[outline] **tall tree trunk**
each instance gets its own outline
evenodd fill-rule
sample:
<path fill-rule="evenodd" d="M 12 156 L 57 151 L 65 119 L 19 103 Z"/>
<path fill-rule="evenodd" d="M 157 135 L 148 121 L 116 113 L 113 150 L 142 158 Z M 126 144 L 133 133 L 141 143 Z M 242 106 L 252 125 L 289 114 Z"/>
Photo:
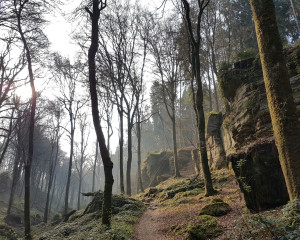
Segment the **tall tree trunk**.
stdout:
<path fill-rule="evenodd" d="M 7 215 L 10 215 L 12 206 L 13 204 L 15 192 L 20 175 L 22 165 L 20 159 L 21 161 L 21 151 L 20 146 L 17 146 L 15 159 L 13 169 L 13 176 L 11 188 L 10 194 L 8 207 L 7 211 Z"/>
<path fill-rule="evenodd" d="M 210 112 L 213 111 L 212 96 L 211 86 L 211 82 L 209 70 L 209 65 L 207 71 L 208 82 L 209 90 L 208 88 L 209 92 L 209 110 Z"/>
<path fill-rule="evenodd" d="M 300 28 L 298 20 L 298 16 L 296 12 L 293 0 L 290 0 L 290 2 L 293 13 L 295 20 L 296 25 L 297 27 L 299 37 L 300 35 Z"/>
<path fill-rule="evenodd" d="M 12 110 L 12 111 L 9 127 L 7 137 L 5 142 L 4 147 L 1 154 L 0 159 L 0 166 L 2 162 L 7 151 L 10 141 L 12 131 L 13 119 L 15 109 Z"/>
<path fill-rule="evenodd" d="M 173 142 L 173 149 L 174 165 L 174 175 L 175 177 L 179 177 L 181 176 L 180 173 L 178 163 L 178 159 L 177 144 L 176 129 L 176 125 L 175 110 L 175 106 L 173 106 L 173 116 L 171 117 L 172 125 Z"/>
<path fill-rule="evenodd" d="M 54 166 L 52 165 L 54 165 L 54 161 L 52 157 L 52 152 L 51 154 L 50 160 L 49 173 L 48 171 L 49 176 L 49 179 L 47 191 L 46 203 L 44 211 L 44 216 L 43 220 L 46 224 L 48 219 L 49 206 L 50 196 L 52 184 L 53 176 L 54 172 L 53 171 Z M 52 147 L 52 151 L 53 153 L 54 149 Z"/>
<path fill-rule="evenodd" d="M 55 193 L 56 188 L 55 190 L 56 184 L 56 175 L 54 176 L 53 185 L 52 192 L 50 201 L 49 206 L 48 216 L 49 214 L 50 216 L 52 206 Z"/>
<path fill-rule="evenodd" d="M 59 144 L 59 138 L 58 134 L 59 130 L 59 124 L 60 126 L 59 119 L 57 123 L 56 136 L 56 150 L 54 162 L 52 158 L 51 157 L 51 162 L 49 170 L 49 179 L 47 192 L 46 203 L 44 213 L 44 222 L 47 223 L 48 219 L 48 215 L 50 211 L 49 208 L 50 199 L 51 191 L 53 180 L 53 176 L 55 173 L 56 165 L 58 160 Z M 52 196 L 53 198 L 53 193 Z"/>
<path fill-rule="evenodd" d="M 33 157 L 33 149 L 34 145 L 33 141 L 34 133 L 35 121 L 35 117 L 36 105 L 37 97 L 35 89 L 34 78 L 32 67 L 31 53 L 29 49 L 28 44 L 23 32 L 21 24 L 21 14 L 22 8 L 17 14 L 17 25 L 20 36 L 26 53 L 26 57 L 28 68 L 29 77 L 32 94 L 31 102 L 30 115 L 29 131 L 28 146 L 28 157 L 26 162 L 25 160 L 24 169 L 25 176 L 24 178 L 25 184 L 24 207 L 24 216 L 25 238 L 27 240 L 31 240 L 32 238 L 31 234 L 30 213 L 30 192 L 31 168 Z"/>
<path fill-rule="evenodd" d="M 131 196 L 131 172 L 132 154 L 132 124 L 130 120 L 130 112 L 129 112 L 127 117 L 128 121 L 127 119 L 128 129 L 127 128 L 128 139 L 128 143 L 127 141 L 128 147 L 128 157 L 127 161 L 126 178 L 126 186 L 127 186 L 126 190 L 126 194 L 129 196 Z"/>
<path fill-rule="evenodd" d="M 214 44 L 212 44 L 211 49 L 211 62 L 212 76 L 213 84 L 215 93 L 215 97 L 217 109 L 218 113 L 220 111 L 219 102 L 218 92 L 218 88 L 215 80 L 215 74 L 217 77 L 218 73 L 216 61 L 215 51 Z"/>
<path fill-rule="evenodd" d="M 98 155 L 98 141 L 96 141 L 96 150 L 94 162 L 93 171 L 92 187 L 92 192 L 96 191 L 95 190 L 95 182 L 96 170 Z"/>
<path fill-rule="evenodd" d="M 192 47 L 192 68 L 193 76 L 196 81 L 197 88 L 196 91 L 196 96 L 193 96 L 194 102 L 194 110 L 195 108 L 197 126 L 200 152 L 201 162 L 204 179 L 205 189 L 205 196 L 209 196 L 214 194 L 216 192 L 213 187 L 208 161 L 206 144 L 205 131 L 205 121 L 203 105 L 203 93 L 201 77 L 200 66 L 200 45 L 201 41 L 200 36 L 201 18 L 204 10 L 207 6 L 210 0 L 205 1 L 205 0 L 198 1 L 199 9 L 197 25 L 197 31 L 195 36 L 192 26 L 190 15 L 190 6 L 187 0 L 182 0 L 184 8 L 185 14 L 185 18 L 188 26 L 188 30 L 190 38 L 190 43 Z"/>
<path fill-rule="evenodd" d="M 73 209 L 75 205 L 74 202 L 76 198 L 74 197 L 75 193 L 75 187 L 74 186 L 70 186 L 70 191 L 71 193 L 69 201 L 71 209 L 72 207 Z"/>
<path fill-rule="evenodd" d="M 68 213 L 69 201 L 70 181 L 71 182 L 72 164 L 73 160 L 74 144 L 74 127 L 72 123 L 73 121 L 73 117 L 71 113 L 70 117 L 71 123 L 71 128 L 70 145 L 70 149 L 69 163 L 68 172 L 66 188 L 65 197 L 64 212 L 64 216 L 65 215 Z"/>
<path fill-rule="evenodd" d="M 124 120 L 123 111 L 124 110 L 120 109 L 119 113 L 120 121 L 120 137 L 119 141 L 120 149 L 120 188 L 121 194 L 125 194 L 124 179 L 123 165 L 124 153 L 123 155 L 124 149 Z M 122 99 L 121 101 L 121 107 L 122 109 Z"/>
<path fill-rule="evenodd" d="M 86 11 L 89 13 L 92 23 L 91 44 L 88 53 L 89 75 L 89 85 L 91 100 L 93 121 L 96 134 L 104 167 L 105 179 L 104 195 L 103 200 L 102 223 L 109 226 L 110 225 L 111 211 L 112 189 L 113 183 L 114 181 L 112 173 L 113 164 L 110 158 L 108 150 L 105 143 L 105 139 L 103 133 L 100 123 L 99 111 L 98 106 L 97 86 L 96 77 L 96 69 L 95 56 L 97 52 L 98 48 L 98 38 L 99 28 L 98 24 L 101 11 L 106 7 L 106 1 L 93 0 L 93 8 L 92 13 L 86 6 Z"/>
<path fill-rule="evenodd" d="M 141 119 L 139 108 L 137 111 L 137 138 L 138 144 L 137 148 L 138 166 L 138 187 L 138 191 L 144 192 L 143 183 L 142 184 L 141 169 L 141 121 L 140 117 Z"/>
<path fill-rule="evenodd" d="M 218 89 L 215 79 L 214 71 L 212 71 L 212 80 L 214 88 L 215 97 L 216 105 L 217 112 L 221 111 L 220 110 L 219 104 Z"/>
<path fill-rule="evenodd" d="M 201 164 L 204 178 L 205 188 L 205 196 L 209 196 L 214 194 L 215 192 L 212 182 L 210 169 L 209 168 L 206 143 L 205 119 L 203 105 L 203 94 L 202 83 L 200 73 L 200 63 L 199 48 L 196 48 L 194 54 L 195 61 L 196 65 L 194 66 L 199 66 L 195 68 L 196 76 L 196 81 L 197 85 L 196 98 L 196 105 L 197 113 L 196 111 L 197 119 L 197 124 L 199 143 Z"/>
<path fill-rule="evenodd" d="M 288 71 L 283 53 L 283 49 L 276 21 L 276 17 L 274 4 L 272 0 L 250 0 L 254 20 L 262 67 L 267 96 L 268 104 L 272 121 L 276 145 L 279 153 L 279 157 L 281 166 L 285 179 L 290 199 L 292 200 L 299 199 L 300 195 L 300 124 L 298 118 L 296 106 L 293 99 L 292 90 L 290 85 Z"/>
<path fill-rule="evenodd" d="M 81 195 L 82 179 L 82 164 L 80 165 L 79 178 L 79 184 L 78 189 L 77 204 L 77 209 L 80 210 L 81 203 L 80 199 L 81 201 Z"/>
<path fill-rule="evenodd" d="M 210 72 L 209 61 L 207 61 L 207 75 L 209 91 L 209 110 L 210 112 L 213 111 L 212 96 L 211 83 Z M 209 49 L 208 47 L 207 55 L 207 59 L 209 59 Z"/>

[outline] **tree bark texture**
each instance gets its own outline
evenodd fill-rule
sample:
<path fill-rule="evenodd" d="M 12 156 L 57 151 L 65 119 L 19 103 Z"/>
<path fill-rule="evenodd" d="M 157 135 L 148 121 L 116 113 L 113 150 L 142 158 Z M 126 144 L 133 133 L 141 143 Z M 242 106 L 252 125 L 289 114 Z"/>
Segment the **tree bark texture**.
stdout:
<path fill-rule="evenodd" d="M 20 36 L 26 53 L 26 57 L 28 69 L 29 79 L 32 93 L 30 113 L 29 133 L 28 144 L 28 156 L 25 162 L 24 167 L 24 172 L 25 176 L 24 177 L 25 183 L 24 206 L 24 216 L 25 238 L 27 240 L 31 240 L 32 238 L 31 234 L 30 213 L 30 182 L 31 168 L 33 157 L 33 149 L 34 145 L 33 140 L 34 135 L 35 119 L 36 104 L 37 98 L 34 81 L 34 76 L 33 72 L 32 65 L 31 53 L 26 39 L 23 30 L 22 31 L 21 16 L 22 9 L 21 6 L 18 12 L 17 10 L 17 25 Z"/>
<path fill-rule="evenodd" d="M 193 76 L 196 82 L 196 96 L 194 96 L 194 101 L 195 108 L 197 126 L 198 134 L 201 163 L 204 178 L 205 190 L 205 195 L 208 196 L 213 195 L 215 192 L 212 182 L 211 175 L 208 162 L 205 133 L 205 121 L 203 105 L 203 94 L 201 77 L 200 66 L 200 47 L 201 39 L 200 35 L 201 19 L 204 9 L 208 6 L 209 0 L 205 1 L 205 0 L 198 1 L 199 10 L 198 14 L 197 29 L 196 33 L 194 33 L 192 26 L 190 15 L 190 6 L 187 0 L 182 0 L 183 5 L 185 13 L 185 18 L 187 23 L 190 40 L 191 47 L 192 51 L 192 68 Z"/>
<path fill-rule="evenodd" d="M 120 153 L 120 190 L 121 194 L 123 194 L 125 193 L 124 180 L 123 161 L 124 157 L 123 150 L 124 152 L 124 126 L 123 111 L 124 110 L 120 109 L 119 113 L 120 119 L 120 137 L 119 141 L 120 149 L 119 155 Z M 122 109 L 122 100 L 121 102 L 121 107 Z"/>
<path fill-rule="evenodd" d="M 131 196 L 131 172 L 132 154 L 132 124 L 130 120 L 130 111 L 127 117 L 128 117 L 127 125 L 128 123 L 127 135 L 128 133 L 128 157 L 127 161 L 126 178 L 126 194 L 129 196 Z"/>
<path fill-rule="evenodd" d="M 138 187 L 138 191 L 144 192 L 143 183 L 142 184 L 141 169 L 141 136 L 141 121 L 140 112 L 141 111 L 137 110 L 137 137 L 138 145 L 137 149 L 138 165 Z"/>
<path fill-rule="evenodd" d="M 300 125 L 297 112 L 292 93 L 285 59 L 283 53 L 283 49 L 276 21 L 275 8 L 272 0 L 250 0 L 256 31 L 265 84 L 267 97 L 274 133 L 275 140 L 278 151 L 281 166 L 285 179 L 290 199 L 292 200 L 299 199 L 300 194 Z"/>
<path fill-rule="evenodd" d="M 72 114 L 70 114 L 71 126 L 71 127 L 70 146 L 70 151 L 69 162 L 68 173 L 66 187 L 65 198 L 64 211 L 64 215 L 67 215 L 68 211 L 69 203 L 69 196 L 70 186 L 72 170 L 73 157 L 74 147 L 74 132 L 75 130 L 73 124 L 73 118 Z"/>
<path fill-rule="evenodd" d="M 96 150 L 93 169 L 93 173 L 92 188 L 92 192 L 96 191 L 95 190 L 95 182 L 96 170 L 98 155 L 98 141 L 96 141 Z"/>
<path fill-rule="evenodd" d="M 91 44 L 88 53 L 89 77 L 89 87 L 91 100 L 93 121 L 95 130 L 104 167 L 105 179 L 104 194 L 103 198 L 102 223 L 109 226 L 110 224 L 111 212 L 112 188 L 114 180 L 112 173 L 113 164 L 110 158 L 108 150 L 105 143 L 105 140 L 100 121 L 98 105 L 97 84 L 96 75 L 96 69 L 95 56 L 98 50 L 98 38 L 99 28 L 98 24 L 100 16 L 100 12 L 106 7 L 106 1 L 93 0 L 93 8 L 92 13 L 87 7 L 86 10 L 90 15 L 92 23 Z"/>

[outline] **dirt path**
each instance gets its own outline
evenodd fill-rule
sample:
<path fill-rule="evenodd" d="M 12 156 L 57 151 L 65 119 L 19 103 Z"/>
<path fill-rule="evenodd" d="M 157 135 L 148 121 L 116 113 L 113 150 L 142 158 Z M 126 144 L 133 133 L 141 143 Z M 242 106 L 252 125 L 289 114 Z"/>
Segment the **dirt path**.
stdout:
<path fill-rule="evenodd" d="M 165 220 L 162 213 L 162 208 L 158 206 L 156 200 L 151 199 L 146 211 L 145 212 L 139 220 L 139 222 L 135 225 L 134 230 L 134 235 L 133 239 L 136 240 L 167 240 L 172 239 L 167 236 L 167 231 L 166 226 L 164 223 Z"/>
<path fill-rule="evenodd" d="M 232 233 L 234 230 L 235 222 L 241 215 L 243 210 L 242 209 L 245 203 L 234 177 L 228 177 L 226 182 L 219 186 L 219 191 L 217 195 L 209 197 L 205 197 L 199 196 L 194 198 L 186 199 L 186 202 L 183 201 L 179 204 L 175 204 L 173 207 L 165 203 L 160 204 L 154 199 L 147 199 L 146 201 L 147 209 L 134 227 L 133 240 L 182 240 L 189 234 L 185 233 L 179 234 L 179 231 L 186 229 L 189 222 L 199 215 L 200 210 L 214 198 L 220 198 L 229 203 L 232 209 L 227 215 L 216 218 L 219 223 L 223 233 L 214 239 L 220 239 L 230 233 L 237 237 L 236 232 Z M 174 227 L 178 229 L 174 231 Z"/>

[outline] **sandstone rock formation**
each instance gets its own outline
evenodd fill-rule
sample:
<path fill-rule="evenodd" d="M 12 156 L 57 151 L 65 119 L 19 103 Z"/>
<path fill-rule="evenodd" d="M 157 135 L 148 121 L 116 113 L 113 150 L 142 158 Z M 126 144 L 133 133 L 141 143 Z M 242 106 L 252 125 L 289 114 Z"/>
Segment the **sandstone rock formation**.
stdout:
<path fill-rule="evenodd" d="M 219 76 L 219 84 L 225 101 L 226 111 L 221 131 L 222 136 L 227 159 L 232 163 L 232 167 L 245 197 L 246 203 L 250 210 L 257 211 L 284 204 L 288 201 L 288 196 L 283 176 L 279 162 L 277 149 L 274 142 L 273 133 L 267 102 L 262 72 L 259 59 L 254 59 L 251 65 L 247 59 L 247 64 L 235 64 L 233 69 L 223 72 Z M 290 48 L 286 48 L 286 53 L 290 76 L 290 80 L 293 90 L 294 99 L 300 111 L 300 45 Z"/>

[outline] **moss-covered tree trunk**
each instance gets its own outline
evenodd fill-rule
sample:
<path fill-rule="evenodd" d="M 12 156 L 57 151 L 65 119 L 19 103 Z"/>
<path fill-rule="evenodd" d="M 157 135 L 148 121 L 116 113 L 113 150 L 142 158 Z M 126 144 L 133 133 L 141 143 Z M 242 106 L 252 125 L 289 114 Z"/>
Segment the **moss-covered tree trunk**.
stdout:
<path fill-rule="evenodd" d="M 106 7 L 106 1 L 98 0 L 93 0 L 92 11 L 86 6 L 86 10 L 89 14 L 92 22 L 91 44 L 88 53 L 89 75 L 89 85 L 91 100 L 93 121 L 95 130 L 104 167 L 105 181 L 103 202 L 102 215 L 102 223 L 109 226 L 110 224 L 111 213 L 112 189 L 114 180 L 112 174 L 113 164 L 110 158 L 108 150 L 106 145 L 104 136 L 100 122 L 99 112 L 98 105 L 97 84 L 96 77 L 96 68 L 95 57 L 98 50 L 98 38 L 99 28 L 98 24 L 100 16 L 100 12 Z"/>
<path fill-rule="evenodd" d="M 291 200 L 299 199 L 300 193 L 300 126 L 296 106 L 292 94 L 292 90 L 290 85 L 288 72 L 283 53 L 283 49 L 276 21 L 275 9 L 273 0 L 250 0 L 255 24 L 257 38 L 262 66 L 265 85 L 266 89 L 268 104 L 272 121 L 276 145 L 278 149 L 281 166 L 285 179 L 289 195 Z"/>
<path fill-rule="evenodd" d="M 197 87 L 196 94 L 196 106 L 197 126 L 199 142 L 200 153 L 201 165 L 203 173 L 205 186 L 205 196 L 209 196 L 214 194 L 215 192 L 212 182 L 210 169 L 209 168 L 207 152 L 206 142 L 205 119 L 203 105 L 203 94 L 202 83 L 200 73 L 200 54 L 199 56 L 200 51 L 199 47 L 194 47 L 196 48 L 193 53 L 193 57 L 195 62 L 195 74 Z"/>

